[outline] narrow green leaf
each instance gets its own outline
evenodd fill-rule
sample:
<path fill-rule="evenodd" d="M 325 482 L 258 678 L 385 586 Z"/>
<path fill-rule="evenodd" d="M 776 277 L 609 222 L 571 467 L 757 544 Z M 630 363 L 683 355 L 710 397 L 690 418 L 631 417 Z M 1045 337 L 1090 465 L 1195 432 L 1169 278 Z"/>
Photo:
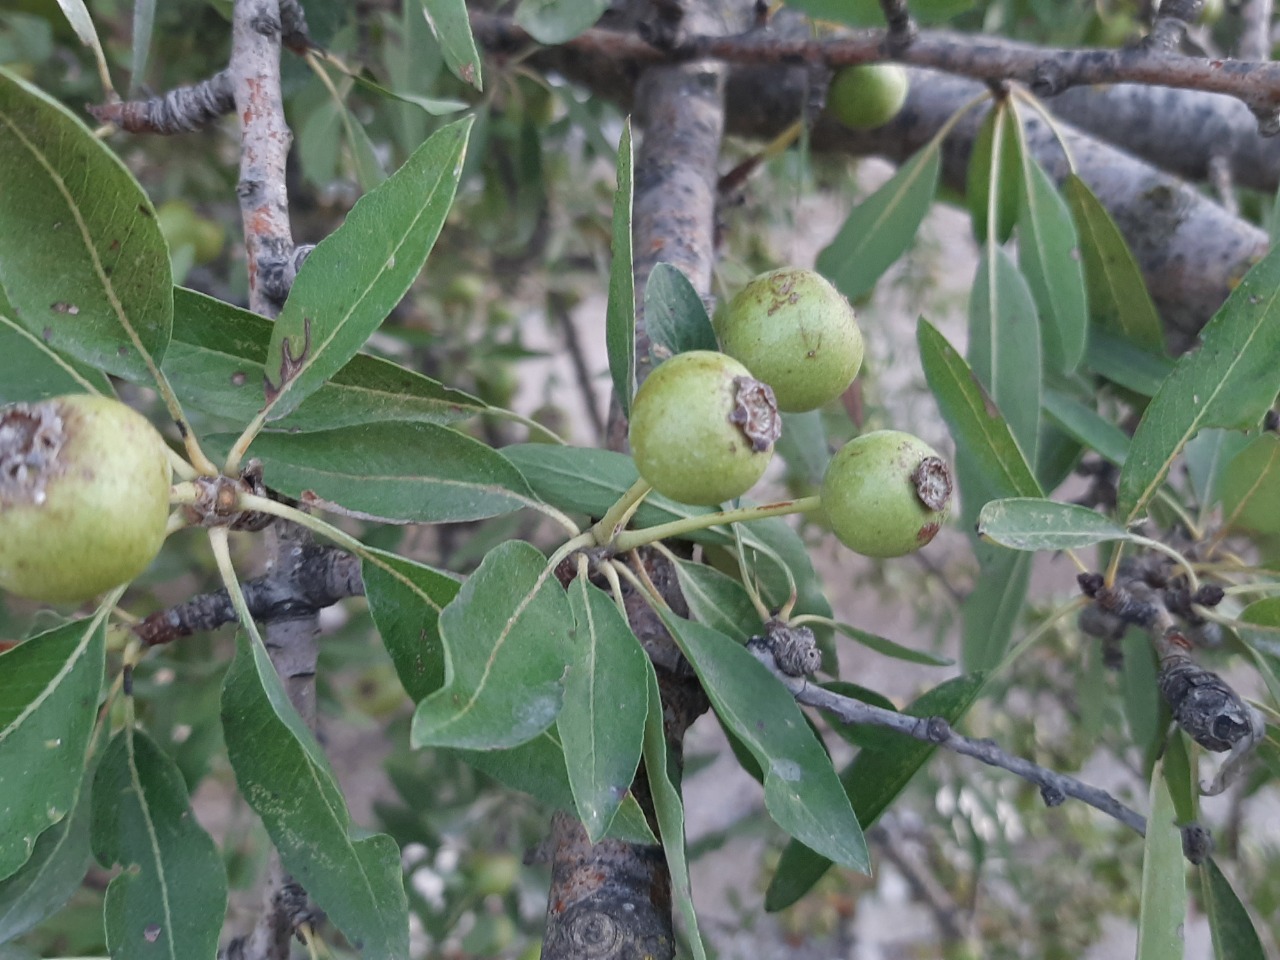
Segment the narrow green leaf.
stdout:
<path fill-rule="evenodd" d="M 1164 778 L 1158 771 L 1152 778 L 1150 794 L 1151 811 L 1149 816 L 1145 843 L 1138 929 L 1137 960 L 1167 960 L 1184 955 L 1185 944 L 1182 933 L 1186 912 L 1186 880 L 1180 833 L 1174 822 L 1174 805 Z"/>
<path fill-rule="evenodd" d="M 59 910 L 81 885 L 91 858 L 89 825 L 94 764 L 89 760 L 84 763 L 85 773 L 78 787 L 72 813 L 40 835 L 28 860 L 18 871 L 0 883 L 0 944 L 7 943 L 29 930 Z M 106 739 L 98 735 L 98 742 Z"/>
<path fill-rule="evenodd" d="M 261 407 L 261 385 L 274 322 L 224 302 L 184 288 L 176 288 L 173 337 L 162 366 L 184 407 L 205 411 L 237 423 L 248 423 Z M 281 422 L 282 427 L 301 432 L 391 420 L 451 423 L 490 409 L 483 401 L 392 362 L 359 353 Z"/>
<path fill-rule="evenodd" d="M 815 486 L 820 486 L 827 467 L 833 457 L 820 409 L 801 413 L 782 413 L 783 428 L 782 435 L 775 444 L 775 453 L 786 461 L 789 476 L 806 480 Z"/>
<path fill-rule="evenodd" d="M 1000 243 L 1008 242 L 1018 217 L 1020 197 L 1023 193 L 1022 153 L 1017 118 L 1008 98 L 994 101 L 978 130 L 970 155 L 967 176 L 966 195 L 974 237 L 979 244 L 985 244 L 988 238 L 992 192 L 996 194 L 995 212 L 996 218 L 995 239 Z"/>
<path fill-rule="evenodd" d="M 1159 691 L 1156 656 L 1148 638 L 1144 633 L 1131 628 L 1122 639 L 1123 662 L 1120 680 L 1123 710 L 1132 740 L 1144 757 L 1144 765 L 1149 772 L 1154 761 L 1153 749 L 1163 740 L 1163 734 L 1169 723 L 1168 711 Z"/>
<path fill-rule="evenodd" d="M 76 34 L 81 43 L 92 51 L 98 64 L 105 70 L 106 60 L 97 32 L 84 0 L 57 0 L 64 16 Z"/>
<path fill-rule="evenodd" d="M 852 211 L 830 244 L 819 253 L 816 266 L 846 297 L 854 301 L 869 292 L 883 274 L 911 245 L 936 194 L 940 168 L 940 144 L 932 140 L 898 170 L 894 176 Z"/>
<path fill-rule="evenodd" d="M 652 795 L 652 800 L 671 883 L 671 894 L 675 907 L 683 918 L 690 951 L 694 960 L 707 960 L 706 950 L 702 942 L 694 910 L 686 847 L 684 810 L 679 787 L 680 773 L 676 760 L 668 754 L 661 696 L 651 663 L 646 670 L 648 697 L 648 715 L 644 730 L 643 757 Z"/>
<path fill-rule="evenodd" d="M 25 328 L 5 315 L 0 314 L 0 404 L 21 401 L 33 401 L 68 393 L 100 393 L 109 396 L 114 392 L 109 380 L 100 372 L 62 356 Z"/>
<path fill-rule="evenodd" d="M 1024 149 L 1018 221 L 1018 263 L 1034 298 L 1042 325 L 1046 364 L 1067 375 L 1076 370 L 1084 358 L 1088 329 L 1087 297 L 1078 238 L 1069 210 L 1054 184 L 1030 150 Z"/>
<path fill-rule="evenodd" d="M 962 665 L 969 671 L 992 669 L 1001 661 L 1011 639 L 1027 595 L 1033 557 L 1027 553 L 1016 552 L 997 546 L 980 543 L 975 552 L 979 561 L 979 573 L 974 587 L 962 605 Z"/>
<path fill-rule="evenodd" d="M 397 845 L 388 835 L 376 834 L 355 840 L 349 812 L 325 755 L 290 703 L 268 656 L 258 643 L 240 636 L 236 656 L 223 684 L 222 718 L 228 753 L 242 795 L 262 820 L 286 868 L 357 949 L 363 949 L 366 955 L 404 960 L 409 956 L 408 910 Z"/>
<path fill-rule="evenodd" d="M 83 123 L 60 104 L 25 81 L 0 68 L 0 169 L 5 170 L 5 187 L 0 193 L 0 282 L 19 322 L 53 349 L 115 375 L 140 383 L 153 383 L 149 362 L 160 363 L 168 343 L 173 309 L 169 254 L 152 205 L 125 166 Z"/>
<path fill-rule="evenodd" d="M 764 772 L 765 806 L 776 823 L 796 839 L 834 861 L 865 873 L 871 867 L 862 831 L 828 757 L 791 695 L 746 648 L 709 628 L 663 612 L 663 620 L 695 670 L 719 718 L 747 746 Z"/>
<path fill-rule="evenodd" d="M 468 117 L 438 130 L 387 181 L 358 200 L 342 225 L 319 243 L 299 272 L 286 304 L 274 326 L 266 362 L 264 417 L 273 421 L 287 416 L 347 363 L 403 296 L 419 274 L 452 205 L 472 121 Z"/>
<path fill-rule="evenodd" d="M 418 702 L 444 685 L 445 655 L 438 624 L 440 612 L 458 593 L 461 583 L 452 576 L 411 560 L 367 547 L 367 554 L 362 560 L 362 577 L 373 621 L 393 662 L 402 685 L 411 699 Z"/>
<path fill-rule="evenodd" d="M 1153 397 L 1174 368 L 1174 361 L 1162 354 L 1139 346 L 1126 339 L 1120 334 L 1096 323 L 1091 324 L 1086 351 L 1086 367 L 1092 372 L 1144 397 Z"/>
<path fill-rule="evenodd" d="M 687 602 L 693 619 L 733 639 L 744 642 L 750 637 L 761 632 L 762 626 L 760 616 L 741 582 L 705 564 L 680 560 L 676 567 L 681 593 Z"/>
<path fill-rule="evenodd" d="M 151 42 L 155 16 L 155 0 L 135 0 L 134 4 L 132 28 L 132 45 L 130 89 L 137 94 L 146 88 L 146 71 Z"/>
<path fill-rule="evenodd" d="M 1270 431 L 1256 437 L 1230 461 L 1225 470 L 1222 481 L 1222 493 L 1224 509 L 1224 526 L 1266 534 L 1280 532 L 1280 437 Z"/>
<path fill-rule="evenodd" d="M 1118 333 L 1139 346 L 1158 353 L 1163 351 L 1164 341 L 1162 324 L 1147 289 L 1137 262 L 1109 213 L 1084 182 L 1072 173 L 1063 184 L 1079 236 L 1087 284 L 1090 313 L 1094 322 Z"/>
<path fill-rule="evenodd" d="M 1211 506 L 1221 499 L 1222 482 L 1227 466 L 1250 443 L 1250 438 L 1240 431 L 1212 428 L 1201 431 L 1185 445 L 1183 457 L 1192 490 L 1202 506 Z"/>
<path fill-rule="evenodd" d="M 605 340 L 613 386 L 624 416 L 629 416 L 631 400 L 635 390 L 636 370 L 635 343 L 635 295 L 632 246 L 633 162 L 630 118 L 624 122 L 617 155 L 616 184 L 612 222 L 612 256 L 606 312 Z"/>
<path fill-rule="evenodd" d="M 1010 432 L 1029 463 L 1034 463 L 1037 455 L 1042 384 L 1040 331 L 1033 300 L 1026 282 L 1009 256 L 1001 247 L 983 250 L 969 304 L 970 333 L 969 360 L 974 377 L 986 388 L 995 404 L 1003 413 Z"/>
<path fill-rule="evenodd" d="M 587 582 L 586 578 L 578 577 L 569 588 L 568 597 L 576 628 L 565 689 L 565 703 L 557 721 L 578 814 L 593 844 L 605 835 L 633 781 L 640 760 L 647 707 L 646 691 L 647 657 L 612 598 Z"/>
<path fill-rule="evenodd" d="M 652 270 L 644 292 L 644 313 L 651 353 L 655 364 L 675 354 L 693 350 L 717 351 L 719 347 L 705 305 L 692 284 L 682 271 L 668 263 L 658 263 Z"/>
<path fill-rule="evenodd" d="M 999 411 L 961 356 L 931 324 L 921 317 L 917 330 L 923 366 L 927 380 L 958 447 L 964 451 L 996 496 L 1041 496 L 1042 492 L 1034 475 Z"/>
<path fill-rule="evenodd" d="M 567 42 L 594 25 L 609 4 L 609 0 L 521 0 L 514 17 L 515 21 L 540 43 L 547 45 L 555 45 Z"/>
<path fill-rule="evenodd" d="M 1107 541 L 1129 539 L 1130 534 L 1107 517 L 1088 507 L 1040 498 L 1009 498 L 988 502 L 981 510 L 978 522 L 978 536 L 1012 549 L 1028 551 L 1076 549 Z"/>
<path fill-rule="evenodd" d="M 485 518 L 515 511 L 536 501 L 521 474 L 500 452 L 457 431 L 431 423 L 380 422 L 307 433 L 260 433 L 249 450 L 263 462 L 268 483 L 274 488 L 318 506 L 349 515 L 393 522 L 452 522 Z M 214 447 L 228 447 L 233 438 L 223 435 L 209 438 Z"/>
<path fill-rule="evenodd" d="M 501 750 L 454 750 L 456 754 L 475 769 L 513 790 L 526 793 L 552 809 L 574 812 L 576 808 L 563 748 L 554 727 L 517 746 Z M 634 795 L 627 791 L 604 837 L 634 843 L 654 845 L 658 843 Z"/>
<path fill-rule="evenodd" d="M 99 765 L 94 783 L 92 837 L 95 855 L 102 867 L 124 867 L 107 888 L 104 912 L 108 948 L 112 957 L 127 960 L 138 958 L 174 960 L 215 956 L 227 906 L 227 879 L 222 859 L 212 839 L 195 820 L 184 781 L 175 763 L 145 733 L 129 725 L 114 737 Z"/>
<path fill-rule="evenodd" d="M 1043 398 L 1045 413 L 1070 435 L 1114 464 L 1123 465 L 1128 453 L 1129 438 L 1121 429 L 1075 398 L 1057 390 L 1048 389 Z"/>
<path fill-rule="evenodd" d="M 1247 910 L 1214 860 L 1210 858 L 1200 868 L 1203 906 L 1208 917 L 1216 960 L 1265 960 L 1265 951 Z"/>
<path fill-rule="evenodd" d="M 1130 453 L 1119 480 L 1117 514 L 1128 524 L 1140 517 L 1167 474 L 1174 459 L 1197 432 L 1207 427 L 1248 428 L 1258 423 L 1280 393 L 1280 368 L 1275 359 L 1280 353 L 1280 248 L 1275 248 L 1247 273 L 1222 307 L 1202 330 L 1200 350 L 1183 356 L 1147 408 L 1135 432 Z"/>
<path fill-rule="evenodd" d="M 510 540 L 491 550 L 441 615 L 439 624 L 446 651 L 445 686 L 420 703 L 413 719 L 411 739 L 414 746 L 448 746 L 469 749 L 497 749 L 514 746 L 532 738 L 555 722 L 563 701 L 563 678 L 570 658 L 573 618 L 565 593 L 539 551 L 528 543 Z"/>
<path fill-rule="evenodd" d="M 930 666 L 949 666 L 955 662 L 951 659 L 905 646 L 887 638 L 870 633 L 845 623 L 837 622 L 834 628 L 841 634 L 848 637 L 863 646 L 884 656 L 908 662 Z"/>
<path fill-rule="evenodd" d="M 74 806 L 84 767 L 85 749 L 93 728 L 104 667 L 104 642 L 101 616 L 69 623 L 25 641 L 0 656 L 0 806 L 4 813 L 4 829 L 0 831 L 0 879 L 11 876 L 28 860 L 39 834 L 63 819 Z"/>
<path fill-rule="evenodd" d="M 419 0 L 422 6 L 423 13 L 443 52 L 446 65 L 454 75 L 477 90 L 483 90 L 481 61 L 471 30 L 465 0 Z"/>
<path fill-rule="evenodd" d="M 899 737 L 895 750 L 862 750 L 839 777 L 860 823 L 869 828 L 936 751 L 936 745 Z M 793 841 L 785 848 L 765 896 L 765 909 L 771 912 L 785 909 L 803 897 L 832 865 L 831 861 L 798 841 Z M 904 713 L 918 717 L 938 716 L 953 724 L 957 723 L 976 699 L 985 682 L 986 675 L 979 673 L 954 678 L 928 691 L 906 708 Z"/>

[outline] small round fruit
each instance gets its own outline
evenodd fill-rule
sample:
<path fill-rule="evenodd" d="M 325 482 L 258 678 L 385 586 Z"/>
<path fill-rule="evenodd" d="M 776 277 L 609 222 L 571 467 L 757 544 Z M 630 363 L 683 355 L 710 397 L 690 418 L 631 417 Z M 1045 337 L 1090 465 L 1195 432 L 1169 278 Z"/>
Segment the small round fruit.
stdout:
<path fill-rule="evenodd" d="M 88 394 L 63 396 L 34 403 L 16 403 L 0 408 L 0 588 L 23 598 L 51 602 L 80 602 L 135 578 L 150 564 L 164 541 L 169 511 L 171 468 L 164 440 L 146 418 L 115 399 Z"/>
<path fill-rule="evenodd" d="M 914 551 L 931 542 L 947 515 L 952 487 L 951 475 L 944 461 L 927 444 L 910 434 L 886 430 L 865 434 L 850 441 L 834 456 L 825 473 L 821 494 L 822 509 L 838 539 L 855 552 L 872 557 L 897 557 Z"/>
<path fill-rule="evenodd" d="M 754 379 L 743 365 L 723 354 L 710 351 L 692 351 L 679 354 L 660 364 L 642 384 L 632 403 L 629 439 L 639 474 L 660 493 L 680 502 L 697 505 L 714 505 L 743 494 L 759 480 L 769 463 L 782 426 L 771 389 Z"/>
<path fill-rule="evenodd" d="M 832 115 L 843 124 L 853 129 L 868 130 L 882 126 L 894 118 L 904 106 L 908 90 L 907 72 L 897 63 L 858 64 L 837 71 L 828 89 L 827 106 Z"/>
<path fill-rule="evenodd" d="M 801 412 L 816 409 L 839 397 L 850 385 L 860 369 L 864 353 L 863 339 L 852 306 L 820 273 L 798 268 L 783 268 L 755 277 L 731 301 L 717 326 L 724 352 L 743 363 L 755 377 L 772 386 L 780 411 Z"/>

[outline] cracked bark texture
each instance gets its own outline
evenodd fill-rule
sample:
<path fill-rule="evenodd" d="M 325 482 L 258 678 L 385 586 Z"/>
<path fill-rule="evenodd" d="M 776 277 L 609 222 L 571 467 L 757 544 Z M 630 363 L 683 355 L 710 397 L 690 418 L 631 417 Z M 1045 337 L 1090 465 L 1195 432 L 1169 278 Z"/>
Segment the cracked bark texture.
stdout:
<path fill-rule="evenodd" d="M 1170 348 L 1185 351 L 1242 276 L 1268 249 L 1266 232 L 1231 214 L 1183 180 L 1064 123 L 1062 128 L 1081 176 L 1108 209 L 1133 250 L 1167 329 Z M 813 149 L 859 156 L 880 155 L 898 164 L 924 145 L 959 108 L 986 89 L 980 83 L 927 70 L 910 69 L 911 88 L 905 107 L 893 122 L 874 131 L 856 132 L 824 118 L 815 123 L 810 142 Z M 770 65 L 731 68 L 726 85 L 725 133 L 769 141 L 800 116 L 809 93 L 808 68 Z M 541 50 L 530 58 L 535 64 L 558 71 L 595 93 L 630 108 L 636 64 L 580 46 Z M 944 150 L 944 176 L 950 185 L 963 191 L 969 155 L 982 113 L 972 110 L 947 139 Z M 1028 139 L 1034 153 L 1051 175 L 1060 180 L 1068 172 L 1061 149 L 1040 119 L 1028 117 Z M 1197 110 L 1209 111 L 1207 98 L 1224 104 L 1222 97 L 1185 91 L 1147 90 L 1148 97 L 1174 95 L 1189 103 L 1201 97 Z M 1159 146 L 1153 135 L 1150 151 L 1166 162 L 1182 150 L 1183 139 L 1166 135 Z M 1101 95 L 1083 90 L 1061 95 L 1048 103 Z M 503 39 L 479 23 L 478 35 L 497 44 Z M 1128 126 L 1113 117 L 1106 123 L 1113 133 Z M 1246 108 L 1241 107 L 1255 136 L 1257 127 Z M 787 28 L 782 13 L 774 17 L 780 31 Z M 1241 165 L 1236 167 L 1237 182 L 1245 183 Z"/>

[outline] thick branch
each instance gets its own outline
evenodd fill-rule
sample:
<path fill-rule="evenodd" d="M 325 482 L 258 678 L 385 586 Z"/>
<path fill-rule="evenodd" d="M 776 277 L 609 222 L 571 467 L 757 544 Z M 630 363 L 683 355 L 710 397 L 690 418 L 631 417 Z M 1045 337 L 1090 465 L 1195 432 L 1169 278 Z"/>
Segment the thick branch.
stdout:
<path fill-rule="evenodd" d="M 273 570 L 271 574 L 244 581 L 242 587 L 249 609 L 255 619 L 263 622 L 312 614 L 345 598 L 364 594 L 359 561 L 353 556 L 335 548 L 306 544 L 297 563 L 285 570 Z M 167 610 L 150 615 L 134 628 L 135 634 L 149 646 L 168 643 L 201 632 L 211 631 L 238 619 L 226 590 L 196 596 Z"/>
<path fill-rule="evenodd" d="M 800 64 L 821 64 L 831 68 L 891 59 L 985 82 L 1019 81 L 1039 95 L 1050 96 L 1076 86 L 1111 83 L 1133 83 L 1216 92 L 1237 97 L 1267 123 L 1270 133 L 1280 132 L 1276 114 L 1280 106 L 1280 64 L 1174 56 L 1146 48 L 1067 50 L 936 31 L 920 31 L 913 41 L 890 56 L 887 30 L 861 30 L 824 40 L 784 37 L 761 32 L 733 36 L 691 35 L 669 48 L 657 48 L 636 35 L 593 29 L 568 42 L 567 47 L 580 51 L 606 51 L 611 59 L 642 65 L 715 59 L 739 65 L 794 66 Z M 472 17 L 473 27 L 488 46 L 511 50 L 530 43 L 529 37 L 509 21 L 476 12 Z"/>
<path fill-rule="evenodd" d="M 1109 209 L 1133 249 L 1169 333 L 1170 348 L 1184 351 L 1244 274 L 1268 249 L 1265 232 L 1226 211 L 1186 184 L 1062 124 L 1078 173 Z M 897 119 L 876 131 L 855 132 L 824 118 L 813 127 L 811 142 L 813 149 L 857 155 L 877 154 L 899 163 L 925 144 L 955 112 L 985 89 L 978 83 L 912 69 L 908 101 Z M 809 88 L 807 67 L 734 68 L 726 90 L 726 132 L 769 141 L 802 115 Z M 612 49 L 594 50 L 579 42 L 577 47 L 542 50 L 530 59 L 547 70 L 556 70 L 598 94 L 629 106 L 635 64 L 614 58 Z M 949 184 L 963 191 L 969 153 L 982 115 L 973 110 L 945 142 L 945 175 Z M 1042 164 L 1059 180 L 1068 172 L 1062 152 L 1042 123 L 1027 112 L 1031 147 Z M 1151 136 L 1151 148 L 1167 158 L 1180 152 L 1167 149 L 1171 139 Z M 1185 91 L 1150 91 L 1151 95 L 1222 99 Z M 497 42 L 503 34 L 490 35 L 481 30 L 480 39 Z M 1071 93 L 1053 102 L 1084 95 Z M 1130 125 L 1112 120 L 1114 129 Z"/>
<path fill-rule="evenodd" d="M 824 710 L 846 723 L 868 724 L 887 729 L 1006 770 L 1038 786 L 1047 806 L 1058 806 L 1068 797 L 1073 797 L 1112 817 L 1141 834 L 1145 834 L 1146 819 L 1104 791 L 1065 774 L 1061 774 L 1007 753 L 992 740 L 975 740 L 956 733 L 946 721 L 939 717 L 916 717 L 892 711 L 830 692 L 800 677 L 789 676 L 778 668 L 769 649 L 761 644 L 750 644 L 749 649 L 790 691 L 798 702 Z"/>

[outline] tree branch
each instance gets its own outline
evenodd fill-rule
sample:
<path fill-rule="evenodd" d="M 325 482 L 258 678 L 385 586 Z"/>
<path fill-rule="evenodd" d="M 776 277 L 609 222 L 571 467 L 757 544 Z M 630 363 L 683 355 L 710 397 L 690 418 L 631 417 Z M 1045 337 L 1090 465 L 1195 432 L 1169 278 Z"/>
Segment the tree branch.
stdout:
<path fill-rule="evenodd" d="M 1068 796 L 1077 799 L 1112 817 L 1140 834 L 1145 834 L 1147 819 L 1104 791 L 1065 774 L 1061 774 L 1007 753 L 992 740 L 975 740 L 956 733 L 942 717 L 916 717 L 892 711 L 830 692 L 802 677 L 790 676 L 779 669 L 771 651 L 763 642 L 750 642 L 747 649 L 789 690 L 798 702 L 824 710 L 846 723 L 859 723 L 881 727 L 1008 771 L 1038 786 L 1046 806 L 1059 806 Z"/>
<path fill-rule="evenodd" d="M 1229 94 L 1247 104 L 1269 135 L 1280 132 L 1280 64 L 1176 56 L 1162 52 L 1159 44 L 1120 49 L 1053 49 L 978 36 L 921 30 L 910 44 L 889 54 L 889 30 L 852 31 L 831 39 L 817 40 L 758 32 L 728 36 L 688 34 L 671 47 L 657 47 L 636 35 L 595 28 L 566 43 L 567 49 L 608 53 L 609 58 L 638 65 L 713 60 L 745 66 L 821 64 L 829 68 L 892 60 L 985 82 L 1020 81 L 1039 96 L 1052 96 L 1072 87 L 1111 83 L 1134 83 Z M 488 46 L 511 52 L 533 41 L 510 20 L 473 12 L 472 25 Z"/>

